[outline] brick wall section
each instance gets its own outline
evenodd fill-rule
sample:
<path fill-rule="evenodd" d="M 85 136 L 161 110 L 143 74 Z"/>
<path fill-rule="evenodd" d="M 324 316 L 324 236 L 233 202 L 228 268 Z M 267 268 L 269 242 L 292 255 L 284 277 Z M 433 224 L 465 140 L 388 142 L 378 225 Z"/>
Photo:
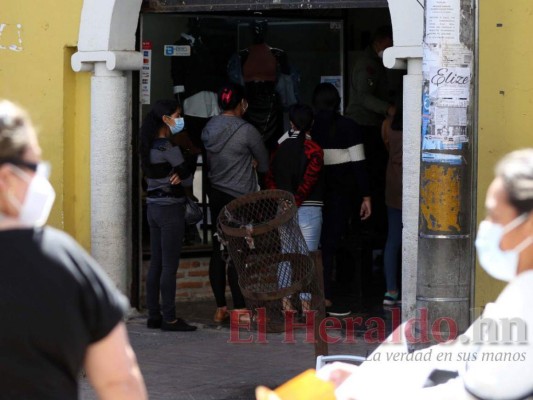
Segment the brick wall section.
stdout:
<path fill-rule="evenodd" d="M 212 299 L 214 300 L 209 280 L 209 256 L 202 258 L 187 258 L 180 260 L 180 264 L 176 276 L 177 282 L 176 301 L 190 301 Z M 145 303 L 145 284 L 146 276 L 149 266 L 150 260 L 144 260 L 143 263 L 141 295 L 141 301 L 144 306 Z"/>

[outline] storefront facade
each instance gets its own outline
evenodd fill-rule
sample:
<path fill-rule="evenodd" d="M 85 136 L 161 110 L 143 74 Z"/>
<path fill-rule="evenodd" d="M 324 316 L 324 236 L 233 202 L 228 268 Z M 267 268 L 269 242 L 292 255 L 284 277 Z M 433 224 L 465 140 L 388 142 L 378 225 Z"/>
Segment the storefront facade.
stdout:
<path fill-rule="evenodd" d="M 74 235 L 104 265 L 119 287 L 133 297 L 137 296 L 142 253 L 139 247 L 140 227 L 132 222 L 141 220 L 140 203 L 132 200 L 138 177 L 135 173 L 132 138 L 142 112 L 133 72 L 141 69 L 143 61 L 140 45 L 135 43 L 140 14 L 153 16 L 171 13 L 193 13 L 197 15 L 251 15 L 253 11 L 301 11 L 308 18 L 312 10 L 331 10 L 334 20 L 337 16 L 333 10 L 382 9 L 389 6 L 396 44 L 385 56 L 385 65 L 407 67 L 404 94 L 406 117 L 404 147 L 409 160 L 419 160 L 422 37 L 423 11 L 419 1 L 336 1 L 298 2 L 281 0 L 270 3 L 227 2 L 219 1 L 208 4 L 193 1 L 186 3 L 171 0 L 142 2 L 138 0 L 77 0 L 62 3 L 61 13 L 56 13 L 51 2 L 36 13 L 31 1 L 23 0 L 3 7 L 0 42 L 0 96 L 14 100 L 29 110 L 41 132 L 41 142 L 45 157 L 54 165 L 52 181 L 59 195 L 50 222 Z M 519 47 L 514 38 L 522 38 L 527 32 L 527 0 L 521 0 L 512 7 L 484 1 L 479 12 L 479 49 L 478 178 L 478 219 L 483 217 L 483 195 L 491 179 L 492 167 L 498 158 L 507 151 L 528 145 L 531 112 L 527 107 L 531 102 L 529 91 L 533 86 L 533 80 L 526 70 L 533 52 Z M 415 288 L 418 221 L 418 163 L 406 165 L 405 177 L 406 199 L 404 246 L 404 291 L 410 292 L 413 300 Z M 495 297 L 502 287 L 480 272 L 476 277 L 476 306 L 481 306 Z M 503 61 L 506 73 L 501 72 Z"/>

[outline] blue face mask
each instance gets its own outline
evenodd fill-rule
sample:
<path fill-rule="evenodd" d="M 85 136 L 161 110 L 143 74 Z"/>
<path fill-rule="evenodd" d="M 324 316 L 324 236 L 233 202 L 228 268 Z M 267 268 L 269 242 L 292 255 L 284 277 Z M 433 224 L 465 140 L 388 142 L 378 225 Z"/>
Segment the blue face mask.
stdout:
<path fill-rule="evenodd" d="M 185 125 L 184 120 L 185 119 L 181 117 L 179 118 L 174 118 L 174 125 L 170 125 L 166 124 L 169 126 L 172 136 L 173 135 L 180 133 L 182 131 L 183 131 Z"/>

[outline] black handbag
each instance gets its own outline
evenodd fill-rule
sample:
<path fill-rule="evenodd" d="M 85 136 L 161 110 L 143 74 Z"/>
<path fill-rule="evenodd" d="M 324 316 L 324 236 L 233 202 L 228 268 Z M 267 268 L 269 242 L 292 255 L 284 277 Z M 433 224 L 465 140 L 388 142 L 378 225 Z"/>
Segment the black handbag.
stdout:
<path fill-rule="evenodd" d="M 184 218 L 187 225 L 195 225 L 203 219 L 203 212 L 199 204 L 195 202 L 192 198 L 186 196 L 185 210 L 185 214 Z"/>

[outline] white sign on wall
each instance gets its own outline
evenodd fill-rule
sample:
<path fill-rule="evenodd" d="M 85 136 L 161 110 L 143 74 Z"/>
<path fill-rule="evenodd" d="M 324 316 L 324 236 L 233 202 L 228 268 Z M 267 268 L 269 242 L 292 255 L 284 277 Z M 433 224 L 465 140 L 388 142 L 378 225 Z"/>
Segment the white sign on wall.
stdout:
<path fill-rule="evenodd" d="M 151 65 L 152 45 L 152 41 L 143 41 L 142 45 L 143 63 L 141 71 L 140 94 L 140 98 L 141 104 L 150 104 L 150 98 L 151 76 Z"/>
<path fill-rule="evenodd" d="M 187 45 L 165 45 L 164 48 L 164 55 L 167 56 L 190 56 L 191 54 L 191 46 Z"/>
<path fill-rule="evenodd" d="M 445 0 L 427 0 L 426 5 L 427 9 L 426 14 L 426 34 L 425 43 L 440 43 L 444 42 L 449 43 L 460 43 L 460 2 L 457 0 L 453 1 Z"/>

